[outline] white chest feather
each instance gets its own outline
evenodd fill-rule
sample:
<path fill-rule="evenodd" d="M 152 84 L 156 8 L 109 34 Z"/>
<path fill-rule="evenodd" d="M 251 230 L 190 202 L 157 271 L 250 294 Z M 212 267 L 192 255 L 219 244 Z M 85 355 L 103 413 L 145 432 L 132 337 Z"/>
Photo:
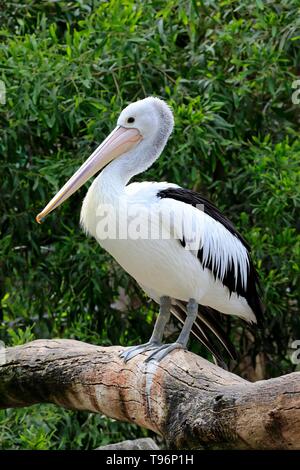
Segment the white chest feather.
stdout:
<path fill-rule="evenodd" d="M 109 252 L 122 267 L 148 292 L 155 292 L 157 297 L 165 295 L 181 300 L 187 301 L 191 298 L 224 312 L 250 318 L 252 314 L 245 300 L 234 293 L 230 294 L 228 290 L 222 283 L 222 277 L 226 272 L 226 267 L 232 263 L 236 272 L 242 272 L 242 282 L 246 282 L 247 270 L 247 253 L 241 243 L 220 224 L 194 208 L 186 208 L 189 222 L 182 228 L 182 217 L 179 225 L 175 225 L 179 217 L 172 218 L 172 235 L 167 239 L 156 239 L 150 236 L 152 219 L 149 219 L 149 211 L 158 211 L 164 220 L 171 205 L 178 216 L 183 204 L 176 201 L 160 200 L 157 196 L 158 191 L 166 187 L 166 183 L 137 183 L 130 185 L 121 191 L 106 188 L 104 181 L 100 186 L 95 179 L 84 200 L 81 213 L 81 223 L 85 231 L 92 235 L 105 250 Z M 203 258 L 211 257 L 213 267 L 219 271 L 219 279 L 215 279 L 209 269 L 203 268 L 197 257 L 197 250 L 184 249 L 180 242 L 182 236 L 187 243 L 194 238 L 189 232 L 190 226 L 195 226 L 197 233 L 201 234 L 198 247 L 203 249 Z"/>

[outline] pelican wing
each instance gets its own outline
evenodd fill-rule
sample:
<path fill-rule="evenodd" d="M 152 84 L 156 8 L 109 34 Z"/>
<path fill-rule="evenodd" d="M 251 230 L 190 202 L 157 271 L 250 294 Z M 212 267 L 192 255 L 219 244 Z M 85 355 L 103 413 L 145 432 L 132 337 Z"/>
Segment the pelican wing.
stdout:
<path fill-rule="evenodd" d="M 230 294 L 233 292 L 246 299 L 257 320 L 261 322 L 263 315 L 263 308 L 259 294 L 260 290 L 258 276 L 251 259 L 249 246 L 230 221 L 210 202 L 195 192 L 181 188 L 170 187 L 159 191 L 156 196 L 160 199 L 160 209 L 166 232 L 171 230 L 171 237 L 177 238 L 184 249 L 190 250 L 199 260 L 203 268 L 209 269 L 214 277 L 223 283 L 228 289 Z"/>

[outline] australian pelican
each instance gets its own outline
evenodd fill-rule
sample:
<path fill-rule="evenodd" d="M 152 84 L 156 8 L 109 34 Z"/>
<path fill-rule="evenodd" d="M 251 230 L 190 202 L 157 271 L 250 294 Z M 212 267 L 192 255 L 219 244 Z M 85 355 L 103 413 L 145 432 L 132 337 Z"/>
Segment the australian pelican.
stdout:
<path fill-rule="evenodd" d="M 208 348 L 218 362 L 223 361 L 210 333 L 230 355 L 234 354 L 231 344 L 218 323 L 219 312 L 237 316 L 250 323 L 255 323 L 262 318 L 263 309 L 259 294 L 258 278 L 251 259 L 249 246 L 230 221 L 209 201 L 197 193 L 166 182 L 127 183 L 136 175 L 148 169 L 161 154 L 173 129 L 174 121 L 172 111 L 164 101 L 154 97 L 149 97 L 129 105 L 121 112 L 116 127 L 54 197 L 37 217 L 38 223 L 67 199 L 90 178 L 103 169 L 90 186 L 82 205 L 81 224 L 85 231 L 96 239 L 138 283 L 146 293 L 161 306 L 151 338 L 147 343 L 126 349 L 122 356 L 126 362 L 141 352 L 151 350 L 146 361 L 159 361 L 175 348 L 186 348 L 190 331 Z M 162 343 L 165 328 L 171 313 L 184 324 L 176 342 L 169 344 Z M 128 223 L 134 221 L 133 212 L 139 221 L 138 234 L 147 226 L 144 236 L 129 235 Z M 118 230 L 109 231 L 107 227 L 118 221 Z M 167 236 L 151 236 L 153 227 L 157 231 Z M 103 224 L 104 211 L 108 220 Z"/>

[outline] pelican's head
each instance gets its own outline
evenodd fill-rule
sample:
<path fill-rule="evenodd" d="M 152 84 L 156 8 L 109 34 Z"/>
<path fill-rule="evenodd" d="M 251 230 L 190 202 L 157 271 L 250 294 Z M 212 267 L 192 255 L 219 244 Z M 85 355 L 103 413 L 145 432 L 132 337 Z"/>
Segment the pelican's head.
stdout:
<path fill-rule="evenodd" d="M 149 97 L 128 105 L 121 113 L 117 122 L 117 126 L 59 191 L 36 218 L 39 224 L 48 214 L 59 206 L 75 192 L 88 180 L 112 161 L 120 158 L 138 146 L 144 146 L 144 154 L 149 154 L 150 146 L 152 155 L 157 155 L 161 152 L 171 133 L 174 125 L 173 115 L 167 104 L 163 101 L 154 97 Z"/>

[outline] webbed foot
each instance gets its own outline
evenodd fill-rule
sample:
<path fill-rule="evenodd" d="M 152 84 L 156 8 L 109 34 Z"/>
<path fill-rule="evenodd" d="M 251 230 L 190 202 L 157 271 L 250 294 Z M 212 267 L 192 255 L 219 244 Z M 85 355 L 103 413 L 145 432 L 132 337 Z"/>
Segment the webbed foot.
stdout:
<path fill-rule="evenodd" d="M 125 363 L 127 362 L 139 354 L 151 350 L 156 349 L 160 347 L 160 343 L 156 342 L 150 342 L 150 341 L 146 343 L 141 345 L 130 347 L 120 353 L 120 357 L 123 358 Z"/>
<path fill-rule="evenodd" d="M 159 362 L 163 359 L 172 351 L 176 349 L 186 349 L 186 348 L 183 344 L 175 342 L 175 343 L 166 344 L 156 347 L 155 351 L 148 356 L 145 361 L 147 363 L 151 361 Z"/>

